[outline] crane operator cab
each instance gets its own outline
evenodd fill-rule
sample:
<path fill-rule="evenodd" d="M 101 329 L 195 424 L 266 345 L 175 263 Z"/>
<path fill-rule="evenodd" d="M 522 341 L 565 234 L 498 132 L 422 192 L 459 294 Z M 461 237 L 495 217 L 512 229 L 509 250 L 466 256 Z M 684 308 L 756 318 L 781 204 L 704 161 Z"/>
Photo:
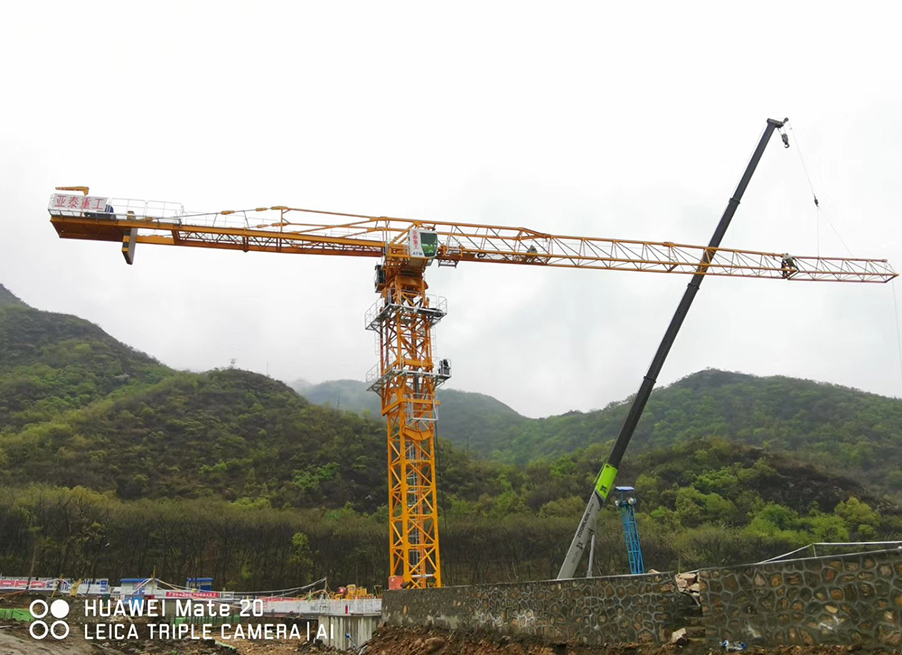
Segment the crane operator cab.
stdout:
<path fill-rule="evenodd" d="M 427 231 L 416 228 L 411 228 L 408 232 L 408 252 L 411 259 L 426 259 L 426 266 L 430 265 L 432 260 L 437 256 L 439 247 L 439 241 L 438 234 L 433 231 Z"/>
<path fill-rule="evenodd" d="M 438 377 L 444 380 L 448 380 L 451 376 L 451 364 L 449 359 L 441 359 L 439 363 L 438 372 Z"/>
<path fill-rule="evenodd" d="M 386 273 L 384 268 L 382 264 L 378 264 L 375 266 L 374 287 L 376 292 L 379 292 L 384 286 L 386 282 Z"/>
<path fill-rule="evenodd" d="M 105 207 L 104 212 L 100 213 L 86 213 L 85 216 L 89 218 L 100 219 L 115 220 L 116 218 L 115 211 L 112 205 L 106 203 Z"/>

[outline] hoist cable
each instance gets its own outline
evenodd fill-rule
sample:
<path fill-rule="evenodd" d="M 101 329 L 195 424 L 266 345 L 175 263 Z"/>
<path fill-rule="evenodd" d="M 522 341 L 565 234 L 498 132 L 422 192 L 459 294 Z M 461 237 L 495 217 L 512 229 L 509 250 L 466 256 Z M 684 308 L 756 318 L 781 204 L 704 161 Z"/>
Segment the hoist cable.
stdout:
<path fill-rule="evenodd" d="M 900 379 L 902 379 L 902 332 L 900 332 L 900 327 L 897 301 L 895 289 L 895 280 L 893 280 L 890 285 L 892 288 L 894 308 L 894 314 L 896 327 L 897 347 L 898 357 L 899 361 Z"/>
<path fill-rule="evenodd" d="M 791 124 L 788 128 L 793 131 L 793 135 L 795 143 L 795 148 L 798 153 L 800 161 L 811 191 L 816 210 L 817 222 L 816 227 L 817 255 L 820 256 L 820 227 L 819 223 L 821 215 L 821 207 L 810 174 L 800 147 L 800 141 Z M 855 257 L 852 252 L 830 219 L 826 211 L 823 211 L 823 217 L 836 235 L 851 257 Z"/>

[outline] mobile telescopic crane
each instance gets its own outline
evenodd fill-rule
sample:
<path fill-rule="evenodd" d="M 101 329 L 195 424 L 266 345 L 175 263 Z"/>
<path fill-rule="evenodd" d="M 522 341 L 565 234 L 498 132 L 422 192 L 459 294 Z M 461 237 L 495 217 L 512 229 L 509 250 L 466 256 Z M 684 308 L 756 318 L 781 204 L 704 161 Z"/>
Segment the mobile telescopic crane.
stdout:
<path fill-rule="evenodd" d="M 61 238 L 118 242 L 126 262 L 132 265 L 138 243 L 249 251 L 377 258 L 375 288 L 380 297 L 365 316 L 365 328 L 379 334 L 380 363 L 367 377 L 371 389 L 381 395 L 388 436 L 390 575 L 396 586 L 441 586 L 438 515 L 435 475 L 436 388 L 451 376 L 449 360 L 433 360 L 431 329 L 447 314 L 446 299 L 428 294 L 424 272 L 432 264 L 455 267 L 464 262 L 685 274 L 761 278 L 797 281 L 886 282 L 896 275 L 885 260 L 808 257 L 789 258 L 783 254 L 655 242 L 555 235 L 526 228 L 382 217 L 276 206 L 209 213 L 186 212 L 180 204 L 90 196 L 88 187 L 57 187 L 48 204 L 51 222 Z"/>

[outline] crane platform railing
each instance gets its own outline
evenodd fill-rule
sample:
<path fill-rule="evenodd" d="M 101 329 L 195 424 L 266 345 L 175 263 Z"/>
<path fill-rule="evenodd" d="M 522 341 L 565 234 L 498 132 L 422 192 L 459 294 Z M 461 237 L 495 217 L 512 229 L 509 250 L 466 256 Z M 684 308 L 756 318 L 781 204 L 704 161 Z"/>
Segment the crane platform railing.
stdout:
<path fill-rule="evenodd" d="M 397 377 L 404 376 L 424 378 L 428 378 L 433 380 L 436 387 L 447 381 L 450 377 L 450 371 L 444 368 L 439 367 L 434 370 L 430 371 L 413 368 L 409 368 L 405 366 L 393 367 L 383 371 L 380 363 L 370 368 L 367 372 L 365 377 L 365 381 L 368 390 L 380 393 L 382 389 L 388 382 Z"/>
<path fill-rule="evenodd" d="M 187 214 L 183 205 L 177 202 L 73 195 L 69 194 L 53 194 L 48 205 L 48 211 L 55 216 L 74 218 L 91 218 L 101 220 L 133 220 L 145 223 L 166 225 L 167 229 L 172 225 L 180 225 L 185 219 Z"/>
<path fill-rule="evenodd" d="M 429 294 L 425 296 L 428 303 L 424 306 L 417 306 L 403 305 L 396 302 L 388 303 L 380 298 L 370 306 L 364 315 L 364 325 L 366 330 L 377 331 L 380 323 L 397 311 L 406 311 L 420 314 L 429 319 L 432 323 L 436 323 L 447 314 L 447 299 L 441 296 Z"/>

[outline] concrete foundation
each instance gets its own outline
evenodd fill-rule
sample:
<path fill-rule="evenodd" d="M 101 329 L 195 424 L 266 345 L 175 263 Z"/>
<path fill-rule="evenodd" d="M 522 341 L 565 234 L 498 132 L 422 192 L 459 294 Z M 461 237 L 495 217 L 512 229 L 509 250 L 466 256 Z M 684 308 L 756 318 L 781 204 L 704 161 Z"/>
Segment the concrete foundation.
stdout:
<path fill-rule="evenodd" d="M 381 620 L 381 616 L 376 614 L 368 615 L 320 615 L 317 620 L 320 628 L 324 628 L 329 637 L 323 640 L 326 645 L 342 650 L 355 650 L 368 641 L 378 626 Z"/>

